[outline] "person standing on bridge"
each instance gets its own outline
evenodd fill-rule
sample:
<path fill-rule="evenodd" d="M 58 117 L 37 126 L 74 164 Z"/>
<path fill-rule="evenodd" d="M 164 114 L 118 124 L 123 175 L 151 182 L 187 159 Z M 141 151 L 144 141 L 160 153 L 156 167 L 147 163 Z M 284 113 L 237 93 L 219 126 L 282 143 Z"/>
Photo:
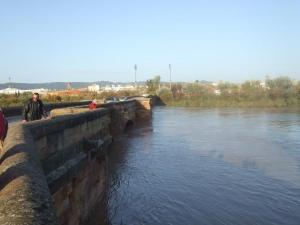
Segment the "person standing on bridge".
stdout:
<path fill-rule="evenodd" d="M 48 116 L 43 103 L 40 99 L 38 93 L 33 93 L 32 97 L 25 105 L 23 111 L 23 121 L 21 122 L 27 122 L 37 120 L 39 120 L 43 118 L 48 118 Z"/>
<path fill-rule="evenodd" d="M 97 101 L 95 98 L 89 105 L 89 110 L 95 110 L 97 107 Z"/>
<path fill-rule="evenodd" d="M 4 140 L 6 136 L 8 128 L 8 123 L 1 108 L 0 109 L 0 152 L 2 151 Z"/>

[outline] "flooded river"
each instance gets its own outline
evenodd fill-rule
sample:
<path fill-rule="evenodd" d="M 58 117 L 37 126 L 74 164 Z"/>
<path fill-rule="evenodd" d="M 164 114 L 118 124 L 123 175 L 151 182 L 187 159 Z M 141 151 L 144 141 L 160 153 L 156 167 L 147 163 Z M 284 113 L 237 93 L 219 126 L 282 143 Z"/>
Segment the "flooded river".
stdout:
<path fill-rule="evenodd" d="M 155 225 L 211 225 L 261 225 L 300 225 L 300 112 L 294 112 L 271 110 L 174 108 L 162 107 L 156 107 L 153 112 L 153 119 L 149 123 L 136 125 L 115 141 L 109 153 L 109 181 L 107 205 L 108 224 L 117 225 L 140 225 L 144 224 Z"/>

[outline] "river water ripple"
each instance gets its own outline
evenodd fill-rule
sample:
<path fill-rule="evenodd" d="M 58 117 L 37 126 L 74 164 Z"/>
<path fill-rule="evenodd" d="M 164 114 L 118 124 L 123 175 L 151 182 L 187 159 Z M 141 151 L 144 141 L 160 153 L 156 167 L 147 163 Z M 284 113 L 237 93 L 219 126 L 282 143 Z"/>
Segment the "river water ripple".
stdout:
<path fill-rule="evenodd" d="M 107 205 L 108 224 L 143 225 L 141 224 L 206 225 L 248 225 L 258 224 L 265 225 L 300 225 L 300 116 L 299 112 L 268 110 L 176 108 L 158 107 L 153 110 L 153 120 L 145 124 L 139 124 L 125 133 L 114 142 L 109 153 L 109 181 Z"/>

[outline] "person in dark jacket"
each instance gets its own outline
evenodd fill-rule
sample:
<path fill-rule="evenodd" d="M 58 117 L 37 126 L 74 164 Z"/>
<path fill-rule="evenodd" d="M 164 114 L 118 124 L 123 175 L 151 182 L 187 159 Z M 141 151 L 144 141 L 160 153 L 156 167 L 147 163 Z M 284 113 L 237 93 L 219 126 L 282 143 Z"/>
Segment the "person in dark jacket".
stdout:
<path fill-rule="evenodd" d="M 43 103 L 40 99 L 38 93 L 34 93 L 32 97 L 25 105 L 23 111 L 23 122 L 27 122 L 37 120 L 39 120 L 43 118 L 48 118 L 48 116 Z"/>
<path fill-rule="evenodd" d="M 0 153 L 1 151 L 3 146 L 4 140 L 7 134 L 8 128 L 8 123 L 1 108 L 0 109 Z"/>

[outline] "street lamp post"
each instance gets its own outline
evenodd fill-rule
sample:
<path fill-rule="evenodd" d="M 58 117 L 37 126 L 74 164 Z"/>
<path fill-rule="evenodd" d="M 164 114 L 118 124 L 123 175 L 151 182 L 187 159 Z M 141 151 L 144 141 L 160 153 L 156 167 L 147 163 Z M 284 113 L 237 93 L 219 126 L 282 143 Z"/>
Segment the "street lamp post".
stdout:
<path fill-rule="evenodd" d="M 169 64 L 169 76 L 170 82 L 169 84 L 170 88 L 171 91 L 172 87 L 172 76 L 171 78 L 172 74 L 171 75 L 172 71 L 171 64 Z"/>
<path fill-rule="evenodd" d="M 135 63 L 134 67 L 135 73 L 135 88 L 137 88 L 137 66 Z"/>
<path fill-rule="evenodd" d="M 9 80 L 8 87 L 11 88 L 12 88 L 12 86 L 11 77 L 9 75 Z"/>

